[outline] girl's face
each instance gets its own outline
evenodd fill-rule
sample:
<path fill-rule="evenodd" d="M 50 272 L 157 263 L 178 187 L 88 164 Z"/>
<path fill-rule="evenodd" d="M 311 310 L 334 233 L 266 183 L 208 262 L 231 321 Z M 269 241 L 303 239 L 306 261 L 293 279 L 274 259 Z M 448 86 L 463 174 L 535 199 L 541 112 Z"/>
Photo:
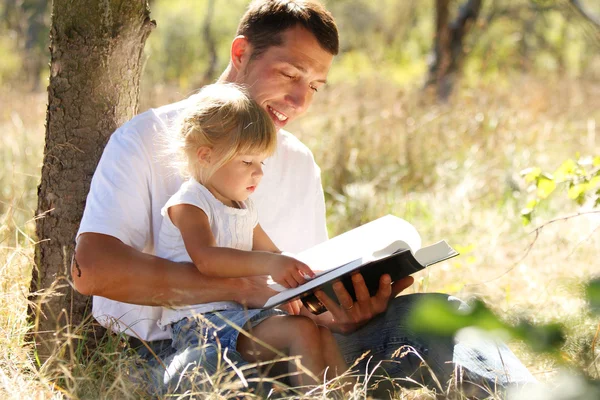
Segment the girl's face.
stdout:
<path fill-rule="evenodd" d="M 239 154 L 218 169 L 208 180 L 205 185 L 214 196 L 224 204 L 231 207 L 235 207 L 234 202 L 245 201 L 256 189 L 263 175 L 263 162 L 267 157 L 263 154 Z"/>

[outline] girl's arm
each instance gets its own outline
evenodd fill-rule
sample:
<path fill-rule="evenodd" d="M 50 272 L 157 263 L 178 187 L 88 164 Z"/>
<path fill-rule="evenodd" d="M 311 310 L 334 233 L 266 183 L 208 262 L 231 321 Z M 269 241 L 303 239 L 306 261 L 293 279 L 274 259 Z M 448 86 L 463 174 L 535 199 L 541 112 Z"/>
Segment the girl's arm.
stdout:
<path fill-rule="evenodd" d="M 288 287 L 294 287 L 305 281 L 303 273 L 311 274 L 313 272 L 306 265 L 295 259 L 264 251 L 246 251 L 229 248 L 218 247 L 212 233 L 207 215 L 198 207 L 186 204 L 179 204 L 169 208 L 168 212 L 172 222 L 180 231 L 187 251 L 193 262 L 200 272 L 209 276 L 222 277 L 240 277 L 260 275 L 271 275 L 275 281 Z"/>
<path fill-rule="evenodd" d="M 258 251 L 265 251 L 275 253 L 281 253 L 281 252 L 262 228 L 258 223 L 253 232 L 253 250 Z"/>
<path fill-rule="evenodd" d="M 281 252 L 262 228 L 258 223 L 253 232 L 253 250 L 258 251 L 266 251 L 281 254 Z M 278 307 L 288 312 L 288 313 L 292 315 L 299 315 L 303 306 L 301 300 L 295 300 Z M 312 274 L 309 276 L 313 276 Z"/>

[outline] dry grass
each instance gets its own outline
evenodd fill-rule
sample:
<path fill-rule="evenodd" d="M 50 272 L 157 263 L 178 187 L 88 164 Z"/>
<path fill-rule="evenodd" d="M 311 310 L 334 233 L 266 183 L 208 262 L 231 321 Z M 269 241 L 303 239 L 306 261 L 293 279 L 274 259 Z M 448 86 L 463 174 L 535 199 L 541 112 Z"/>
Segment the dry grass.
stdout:
<path fill-rule="evenodd" d="M 418 91 L 396 88 L 380 80 L 364 81 L 358 86 L 338 85 L 320 93 L 309 115 L 289 128 L 311 147 L 322 169 L 327 195 L 330 235 L 336 234 L 381 215 L 393 213 L 412 222 L 421 233 L 424 244 L 444 237 L 461 250 L 462 256 L 421 273 L 411 291 L 443 291 L 463 297 L 479 295 L 507 320 L 525 316 L 537 322 L 562 321 L 568 328 L 568 342 L 562 351 L 565 359 L 598 378 L 599 351 L 591 352 L 592 340 L 598 322 L 586 314 L 581 284 L 599 271 L 596 264 L 599 217 L 589 216 L 560 221 L 545 228 L 530 249 L 534 236 L 521 226 L 519 212 L 529 195 L 517 175 L 521 169 L 534 165 L 551 170 L 576 152 L 598 154 L 600 142 L 600 85 L 596 83 L 559 80 L 546 82 L 527 77 L 519 77 L 504 85 L 484 85 L 462 90 L 449 105 L 437 105 Z M 11 105 L 2 109 L 0 117 L 3 139 L 0 145 L 0 278 L 2 286 L 0 320 L 0 398 L 140 397 L 126 377 L 127 363 L 119 340 L 108 340 L 95 354 L 55 362 L 52 368 L 38 370 L 24 336 L 27 331 L 26 298 L 33 260 L 33 221 L 43 144 L 46 94 L 1 93 L 0 102 Z M 532 353 L 520 343 L 510 344 L 541 381 L 550 381 L 556 374 L 556 361 Z M 558 195 L 544 206 L 533 225 L 578 210 Z M 396 398 L 432 398 L 431 392 L 423 391 L 397 391 Z M 365 396 L 359 387 L 354 392 L 356 398 Z M 202 394 L 218 398 L 216 390 Z"/>

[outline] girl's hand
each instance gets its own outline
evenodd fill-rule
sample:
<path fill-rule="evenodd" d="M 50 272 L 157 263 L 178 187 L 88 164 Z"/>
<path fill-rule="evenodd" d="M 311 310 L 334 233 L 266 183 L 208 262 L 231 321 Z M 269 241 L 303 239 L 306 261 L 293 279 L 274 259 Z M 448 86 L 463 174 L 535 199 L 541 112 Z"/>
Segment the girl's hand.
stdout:
<path fill-rule="evenodd" d="M 314 272 L 304 263 L 292 257 L 271 253 L 267 268 L 269 273 L 274 281 L 287 288 L 294 288 L 306 282 L 305 276 L 311 278 L 315 276 Z"/>

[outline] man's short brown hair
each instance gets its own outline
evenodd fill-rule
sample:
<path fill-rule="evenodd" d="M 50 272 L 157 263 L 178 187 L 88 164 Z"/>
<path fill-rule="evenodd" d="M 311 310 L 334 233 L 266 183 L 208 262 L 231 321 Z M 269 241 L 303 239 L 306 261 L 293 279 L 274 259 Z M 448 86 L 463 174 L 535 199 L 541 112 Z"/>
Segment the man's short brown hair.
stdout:
<path fill-rule="evenodd" d="M 339 51 L 339 42 L 337 26 L 331 14 L 319 2 L 312 0 L 253 0 L 242 18 L 238 27 L 237 34 L 245 36 L 253 47 L 252 59 L 258 57 L 271 46 L 280 46 L 283 42 L 282 33 L 288 29 L 299 25 L 306 29 L 313 34 L 322 48 L 333 55 L 337 55 Z"/>

